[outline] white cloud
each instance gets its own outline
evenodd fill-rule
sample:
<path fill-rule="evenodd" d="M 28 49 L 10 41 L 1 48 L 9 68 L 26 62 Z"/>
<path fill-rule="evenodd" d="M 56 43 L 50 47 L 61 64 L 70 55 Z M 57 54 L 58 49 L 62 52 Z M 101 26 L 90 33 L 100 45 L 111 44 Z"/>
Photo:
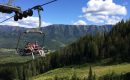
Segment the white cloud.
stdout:
<path fill-rule="evenodd" d="M 101 23 L 109 24 L 107 23 L 111 24 L 115 24 L 121 20 L 123 16 L 127 15 L 127 10 L 125 6 L 122 6 L 114 3 L 113 0 L 89 0 L 87 4 L 87 6 L 82 8 L 82 12 L 84 13 L 83 17 L 87 19 L 87 20 L 92 22 L 94 23 L 98 23 L 103 24 Z"/>
<path fill-rule="evenodd" d="M 87 25 L 87 23 L 86 22 L 82 20 L 77 20 L 79 21 L 72 23 L 75 25 Z"/>
<path fill-rule="evenodd" d="M 93 15 L 90 13 L 86 14 L 83 16 L 89 21 L 91 21 L 95 23 L 103 23 L 104 22 L 103 18 L 104 19 L 107 17 L 100 15 Z"/>
<path fill-rule="evenodd" d="M 28 17 L 26 18 L 22 18 L 24 19 L 17 21 L 13 21 L 15 20 L 11 19 L 5 22 L 0 24 L 1 25 L 6 25 L 17 26 L 30 28 L 34 28 L 39 26 L 39 18 L 37 17 Z M 42 27 L 44 27 L 50 25 L 52 24 L 44 21 L 42 21 Z M 9 17 L 9 16 L 6 15 L 2 16 L 4 15 L 0 15 L 0 21 L 1 21 Z"/>
<path fill-rule="evenodd" d="M 110 16 L 112 17 L 108 17 L 106 21 L 106 24 L 115 24 L 122 20 L 122 17 L 114 16 Z"/>

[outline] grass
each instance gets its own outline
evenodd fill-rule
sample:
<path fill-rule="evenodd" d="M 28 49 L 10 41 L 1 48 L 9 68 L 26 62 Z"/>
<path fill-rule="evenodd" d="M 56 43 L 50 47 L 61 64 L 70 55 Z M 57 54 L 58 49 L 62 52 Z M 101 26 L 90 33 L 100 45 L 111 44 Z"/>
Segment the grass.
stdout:
<path fill-rule="evenodd" d="M 32 59 L 32 56 L 20 56 L 19 53 L 18 55 L 14 49 L 5 49 L 1 48 L 0 51 L 0 64 L 13 63 L 20 63 L 28 61 Z"/>
<path fill-rule="evenodd" d="M 29 61 L 33 59 L 31 55 L 29 56 L 22 56 L 17 53 L 15 49 L 6 49 L 0 48 L 0 64 L 13 63 L 23 63 Z M 39 55 L 35 55 L 35 58 L 39 58 L 40 56 Z"/>
<path fill-rule="evenodd" d="M 78 76 L 78 77 L 82 78 L 87 76 L 89 71 L 89 68 L 90 64 L 84 64 L 82 65 L 78 65 L 68 66 L 63 68 L 59 68 L 57 69 L 51 70 L 43 74 L 33 77 L 33 80 L 42 80 L 51 79 L 55 77 L 57 75 L 58 77 L 73 76 L 71 75 L 75 72 Z M 93 72 L 96 73 L 97 78 L 98 77 L 108 73 L 114 72 L 118 74 L 123 73 L 130 72 L 130 63 L 125 63 L 121 64 L 106 66 L 101 66 L 97 64 L 91 64 Z M 11 63 L 20 63 L 25 62 L 31 60 L 32 60 L 32 56 L 21 56 L 17 54 L 16 54 L 15 50 L 11 49 L 0 49 L 0 64 Z"/>
<path fill-rule="evenodd" d="M 72 68 L 67 67 L 69 68 L 60 68 L 52 70 L 49 71 L 43 74 L 33 77 L 33 80 L 48 80 L 54 78 L 55 76 L 62 77 L 69 76 L 69 77 L 75 72 L 78 76 L 78 77 L 82 78 L 87 76 L 89 71 L 89 66 L 87 65 L 82 66 L 81 64 L 81 67 L 77 66 L 79 67 L 76 66 Z M 118 74 L 123 73 L 130 72 L 130 64 L 128 63 L 124 63 L 122 64 L 107 66 L 92 66 L 92 69 L 93 71 L 96 75 L 96 77 L 99 77 L 105 74 L 109 73 L 114 72 Z"/>

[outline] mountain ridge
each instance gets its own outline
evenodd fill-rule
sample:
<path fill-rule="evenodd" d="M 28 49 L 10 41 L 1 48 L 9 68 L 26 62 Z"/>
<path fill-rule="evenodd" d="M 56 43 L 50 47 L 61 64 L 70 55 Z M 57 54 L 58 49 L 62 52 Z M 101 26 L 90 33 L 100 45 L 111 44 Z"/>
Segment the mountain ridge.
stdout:
<path fill-rule="evenodd" d="M 61 47 L 63 47 L 70 43 L 74 42 L 75 41 L 81 37 L 82 37 L 88 34 L 95 34 L 97 32 L 103 33 L 104 32 L 109 32 L 111 30 L 112 26 L 113 25 L 102 25 L 104 26 L 91 25 L 87 26 L 89 25 L 71 25 L 57 24 L 53 24 L 55 25 L 50 25 L 45 27 L 41 27 L 41 31 L 42 31 L 46 34 L 45 39 L 45 46 L 48 47 L 48 48 L 53 50 L 58 49 Z M 2 43 L 0 45 L 1 48 L 8 48 L 13 47 L 14 49 L 14 46 L 10 46 L 10 47 L 3 46 L 3 45 L 7 45 L 8 42 L 9 45 L 13 45 L 9 43 L 9 40 L 11 40 L 13 44 L 17 44 L 15 43 L 17 42 L 12 40 L 17 40 L 18 35 L 20 32 L 24 32 L 26 30 L 30 28 L 27 28 L 15 26 L 0 25 L 0 39 L 2 40 L 0 40 Z M 3 42 L 6 41 L 7 43 Z"/>

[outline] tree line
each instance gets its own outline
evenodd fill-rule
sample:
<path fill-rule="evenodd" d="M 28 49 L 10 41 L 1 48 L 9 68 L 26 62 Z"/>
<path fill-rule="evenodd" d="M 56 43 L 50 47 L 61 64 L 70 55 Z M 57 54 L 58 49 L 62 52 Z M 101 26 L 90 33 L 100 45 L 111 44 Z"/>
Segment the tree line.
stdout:
<path fill-rule="evenodd" d="M 115 25 L 112 30 L 108 33 L 101 34 L 97 32 L 97 34 L 95 35 L 88 35 L 82 38 L 78 41 L 74 43 L 73 43 L 66 47 L 57 51 L 52 54 L 51 53 L 51 58 L 50 62 L 52 67 L 60 67 L 68 65 L 76 64 L 80 64 L 88 62 L 97 62 L 101 61 L 105 59 L 108 59 L 108 63 L 115 63 L 130 62 L 130 29 L 130 20 L 126 21 L 123 21 L 122 19 L 122 21 Z"/>

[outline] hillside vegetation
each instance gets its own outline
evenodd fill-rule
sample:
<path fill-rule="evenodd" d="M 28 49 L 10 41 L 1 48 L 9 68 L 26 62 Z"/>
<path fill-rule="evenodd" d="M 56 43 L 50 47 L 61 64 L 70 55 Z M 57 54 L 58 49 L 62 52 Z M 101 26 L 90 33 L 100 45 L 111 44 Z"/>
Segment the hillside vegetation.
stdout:
<path fill-rule="evenodd" d="M 32 60 L 32 57 L 30 56 L 20 56 L 19 53 L 18 55 L 14 49 L 4 49 L 0 48 L 0 66 L 1 64 L 12 63 L 22 63 Z"/>
<path fill-rule="evenodd" d="M 54 80 L 55 76 L 59 76 L 57 77 L 61 78 L 67 77 L 71 78 L 71 77 L 75 72 L 78 78 L 79 77 L 80 79 L 84 79 L 83 78 L 88 76 L 89 70 L 89 66 L 91 65 L 87 64 L 83 64 L 85 65 L 73 66 L 73 68 L 69 67 L 64 68 L 60 68 L 52 70 L 49 71 L 41 75 L 40 75 L 33 77 L 33 80 Z M 102 65 L 98 66 L 92 66 L 92 69 L 95 74 L 96 74 L 96 78 L 98 78 L 106 74 L 111 73 L 113 72 L 117 74 L 121 74 L 121 73 L 123 74 L 129 72 L 130 72 L 130 67 L 129 69 L 130 65 L 130 64 L 125 63 L 125 64 L 112 65 L 106 66 L 100 66 Z"/>
<path fill-rule="evenodd" d="M 53 69 L 60 68 L 65 66 L 76 65 L 80 65 L 86 63 L 102 63 L 102 65 L 108 65 L 122 63 L 127 62 L 129 63 L 130 61 L 130 39 L 130 20 L 125 22 L 122 19 L 122 21 L 117 24 L 118 25 L 113 26 L 113 29 L 108 33 L 103 33 L 101 34 L 97 32 L 97 33 L 93 35 L 90 34 L 85 36 L 81 38 L 77 41 L 61 49 L 47 55 L 45 56 L 47 57 L 41 57 L 34 60 L 31 60 L 24 63 L 17 63 L 5 64 L 0 66 L 0 79 L 4 79 L 7 78 L 10 80 L 18 79 L 23 80 L 28 80 L 33 76 L 35 76 L 43 73 Z M 92 75 L 91 69 L 90 67 L 90 79 Z M 125 69 L 127 69 L 123 71 L 127 71 L 129 64 Z M 98 67 L 95 67 L 95 69 L 98 69 Z M 7 77 L 2 77 L 2 76 L 6 76 Z M 105 79 L 100 79 L 103 80 L 107 80 Z M 59 76 L 61 75 L 56 75 Z M 103 68 L 102 66 L 101 68 Z M 75 80 L 74 78 L 73 80 Z M 92 80 L 91 78 L 90 80 Z M 118 80 L 117 78 L 116 80 Z M 100 68 L 99 69 L 100 71 Z M 86 73 L 87 75 L 87 72 Z M 5 74 L 2 74 L 3 73 Z"/>
<path fill-rule="evenodd" d="M 88 62 L 89 63 L 102 62 L 103 59 L 103 64 L 107 65 L 110 64 L 128 62 L 130 61 L 130 53 L 129 53 L 130 48 L 129 44 L 130 46 L 130 20 L 129 20 L 125 22 L 122 19 L 122 21 L 115 25 L 112 30 L 108 33 L 102 34 L 102 35 L 98 33 L 95 35 L 87 35 L 79 40 L 80 41 L 75 42 L 68 46 L 55 52 L 49 56 L 48 60 L 49 60 L 48 64 L 48 68 L 54 69 L 55 68 L 71 65 L 78 64 L 78 65 L 81 64 Z"/>

